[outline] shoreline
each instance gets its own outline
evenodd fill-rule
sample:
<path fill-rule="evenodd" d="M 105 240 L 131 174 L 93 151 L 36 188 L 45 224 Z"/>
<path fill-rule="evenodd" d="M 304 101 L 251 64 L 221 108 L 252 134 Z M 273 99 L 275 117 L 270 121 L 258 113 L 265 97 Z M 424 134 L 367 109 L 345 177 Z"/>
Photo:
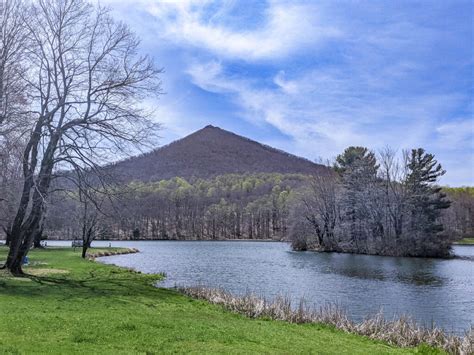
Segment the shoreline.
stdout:
<path fill-rule="evenodd" d="M 474 353 L 474 328 L 465 331 L 464 337 L 449 333 L 442 328 L 438 328 L 433 324 L 431 328 L 420 326 L 411 318 L 405 316 L 391 320 L 386 320 L 381 312 L 368 316 L 362 322 L 354 322 L 345 311 L 336 304 L 330 304 L 314 308 L 308 307 L 301 300 L 298 308 L 293 309 L 289 298 L 277 297 L 273 302 L 249 292 L 243 296 L 236 296 L 226 290 L 196 286 L 198 287 L 177 287 L 176 289 L 182 293 L 195 299 L 202 299 L 209 303 L 222 306 L 227 310 L 254 319 L 262 318 L 299 324 L 323 324 L 350 334 L 367 337 L 374 340 L 379 340 L 394 346 L 405 348 L 413 348 L 426 344 L 436 349 L 441 349 L 451 354 L 469 354 Z"/>
<path fill-rule="evenodd" d="M 285 240 L 263 239 L 189 239 L 185 240 L 171 239 L 108 239 L 106 240 L 95 240 L 92 242 L 111 242 L 109 243 L 118 242 L 254 242 L 277 243 L 290 243 L 290 241 Z M 450 259 L 451 257 L 440 258 L 428 257 L 415 257 L 405 256 L 383 255 L 360 253 L 330 251 L 307 249 L 309 250 L 293 250 L 297 252 L 311 252 L 334 253 L 339 253 L 359 255 L 385 256 L 392 257 L 407 257 L 412 258 L 435 259 Z M 464 242 L 462 241 L 453 242 L 451 246 L 470 246 L 474 247 L 474 238 L 464 238 L 469 240 Z M 44 242 L 72 242 L 72 239 L 49 239 Z M 0 239 L 0 246 L 5 246 L 5 239 Z M 69 247 L 68 245 L 63 247 Z M 107 248 L 105 246 L 101 248 Z"/>
<path fill-rule="evenodd" d="M 464 238 L 462 239 L 457 241 L 452 244 L 454 245 L 473 246 L 474 246 L 474 238 Z"/>
<path fill-rule="evenodd" d="M 29 330 L 27 339 L 16 328 L 4 327 L 0 341 L 0 349 L 15 353 L 75 353 L 79 350 L 83 353 L 130 353 L 159 352 L 182 353 L 192 352 L 205 353 L 292 353 L 296 348 L 300 353 L 323 352 L 329 354 L 352 353 L 401 354 L 428 351 L 432 348 L 424 344 L 417 348 L 402 348 L 362 336 L 347 333 L 322 324 L 296 324 L 259 318 L 254 319 L 238 315 L 203 300 L 197 300 L 171 289 L 157 288 L 153 284 L 164 276 L 139 273 L 129 269 L 82 259 L 79 252 L 74 252 L 72 248 L 58 248 L 54 250 L 32 250 L 30 256 L 31 265 L 25 270 L 42 270 L 41 275 L 21 278 L 0 277 L 0 317 L 7 324 L 15 324 Z M 1 247 L 0 260 L 6 256 L 6 248 Z"/>
<path fill-rule="evenodd" d="M 242 241 L 247 242 L 276 242 L 289 243 L 289 241 L 282 240 L 266 239 L 190 239 L 186 240 L 170 239 L 108 239 L 106 240 L 94 240 L 93 243 L 96 242 L 225 242 L 227 241 L 238 242 Z M 44 242 L 72 242 L 74 239 L 49 239 Z M 4 240 L 0 239 L 0 245 L 4 245 Z"/>
<path fill-rule="evenodd" d="M 109 249 L 116 249 L 118 250 L 111 251 L 107 251 L 105 247 L 99 247 L 98 250 L 92 253 L 86 253 L 86 258 L 89 260 L 94 260 L 97 258 L 101 257 L 105 257 L 119 255 L 124 255 L 138 253 L 140 252 L 140 250 L 135 248 L 116 248 L 112 247 Z M 89 250 L 93 250 L 95 248 L 93 248 Z"/>

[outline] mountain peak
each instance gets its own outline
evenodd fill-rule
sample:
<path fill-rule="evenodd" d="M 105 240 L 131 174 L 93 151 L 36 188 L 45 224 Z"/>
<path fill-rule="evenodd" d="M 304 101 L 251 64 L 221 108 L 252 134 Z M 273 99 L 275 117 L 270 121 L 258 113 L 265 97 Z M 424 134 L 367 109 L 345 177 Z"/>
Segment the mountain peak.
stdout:
<path fill-rule="evenodd" d="M 185 178 L 210 178 L 225 174 L 288 173 L 315 174 L 326 168 L 308 160 L 268 146 L 212 125 L 208 125 L 203 128 L 183 138 L 143 155 L 139 156 L 114 164 L 113 169 L 126 181 L 136 180 L 141 181 L 155 181 L 172 178 L 177 176 Z"/>
<path fill-rule="evenodd" d="M 215 126 L 214 126 L 210 124 L 206 125 L 203 129 L 211 129 L 220 128 Z"/>

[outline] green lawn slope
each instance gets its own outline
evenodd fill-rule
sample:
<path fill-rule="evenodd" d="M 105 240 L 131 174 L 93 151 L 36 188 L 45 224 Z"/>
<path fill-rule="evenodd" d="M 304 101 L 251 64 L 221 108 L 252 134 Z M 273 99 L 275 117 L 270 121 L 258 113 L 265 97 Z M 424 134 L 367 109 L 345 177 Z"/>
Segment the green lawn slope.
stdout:
<path fill-rule="evenodd" d="M 413 349 L 399 349 L 358 336 L 349 334 L 321 325 L 299 325 L 283 322 L 249 318 L 226 311 L 220 307 L 186 297 L 172 290 L 154 288 L 153 284 L 160 276 L 139 274 L 128 270 L 81 259 L 79 253 L 69 249 L 48 249 L 29 253 L 32 266 L 24 270 L 34 275 L 26 278 L 13 278 L 0 270 L 0 354 L 44 353 L 63 354 L 77 353 L 102 354 L 206 353 L 264 353 L 279 354 L 307 353 L 330 354 L 378 354 L 433 353 L 431 349 L 424 347 Z M 5 259 L 7 249 L 0 246 L 0 261 Z"/>

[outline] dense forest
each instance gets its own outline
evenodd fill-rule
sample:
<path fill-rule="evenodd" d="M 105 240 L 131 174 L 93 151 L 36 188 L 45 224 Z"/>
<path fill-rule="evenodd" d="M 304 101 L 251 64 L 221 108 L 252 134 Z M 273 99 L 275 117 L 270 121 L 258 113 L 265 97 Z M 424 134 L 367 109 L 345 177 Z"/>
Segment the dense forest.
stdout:
<path fill-rule="evenodd" d="M 101 232 L 101 238 L 140 239 L 175 239 L 180 240 L 211 239 L 285 239 L 288 233 L 291 192 L 304 185 L 309 177 L 301 174 L 260 173 L 243 175 L 233 174 L 222 175 L 210 180 L 196 179 L 188 181 L 181 177 L 150 183 L 133 182 L 123 188 L 115 203 L 107 203 L 103 208 L 108 216 L 102 218 L 104 227 Z M 81 229 L 81 206 L 77 201 L 77 194 L 72 193 L 58 199 L 51 206 L 45 232 L 51 236 L 68 239 L 79 237 Z"/>
<path fill-rule="evenodd" d="M 443 212 L 441 216 L 441 221 L 445 228 L 447 234 L 457 239 L 464 238 L 474 237 L 474 187 L 444 187 L 442 191 L 446 193 L 447 197 L 451 202 L 451 207 Z"/>

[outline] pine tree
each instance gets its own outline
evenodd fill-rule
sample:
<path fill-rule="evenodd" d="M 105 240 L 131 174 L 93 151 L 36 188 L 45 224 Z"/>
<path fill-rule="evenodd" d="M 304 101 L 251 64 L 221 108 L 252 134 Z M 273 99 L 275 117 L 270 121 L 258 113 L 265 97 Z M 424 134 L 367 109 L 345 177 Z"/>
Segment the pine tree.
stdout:
<path fill-rule="evenodd" d="M 344 225 L 345 235 L 350 236 L 351 247 L 348 251 L 362 253 L 374 252 L 375 245 L 369 239 L 368 231 L 372 230 L 371 211 L 372 204 L 371 198 L 376 190 L 377 180 L 377 173 L 379 166 L 376 159 L 375 154 L 364 147 L 349 147 L 340 155 L 336 159 L 335 170 L 342 176 L 342 190 L 340 201 Z"/>
<path fill-rule="evenodd" d="M 443 225 L 439 222 L 442 210 L 450 207 L 450 201 L 446 199 L 446 195 L 441 191 L 441 187 L 435 185 L 439 178 L 445 174 L 445 171 L 432 154 L 426 153 L 424 149 L 420 148 L 412 150 L 407 166 L 409 172 L 406 178 L 405 185 L 408 191 L 408 202 L 407 206 L 410 218 L 409 223 L 409 232 L 412 236 L 414 247 L 413 253 L 422 256 L 441 256 L 449 253 L 449 240 L 440 234 L 443 230 Z"/>

